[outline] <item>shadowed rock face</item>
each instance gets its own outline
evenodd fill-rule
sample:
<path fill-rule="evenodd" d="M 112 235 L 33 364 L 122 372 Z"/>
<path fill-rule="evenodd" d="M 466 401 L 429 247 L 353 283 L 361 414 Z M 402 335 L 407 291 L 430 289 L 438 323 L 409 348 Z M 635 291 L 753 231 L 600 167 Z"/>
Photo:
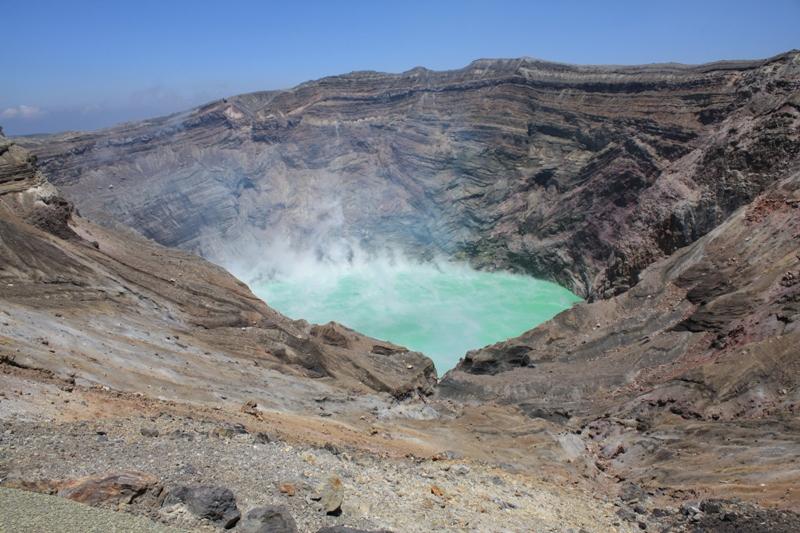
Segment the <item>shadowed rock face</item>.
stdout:
<path fill-rule="evenodd" d="M 359 334 L 335 323 L 316 328 L 304 321 L 293 321 L 272 310 L 223 269 L 189 253 L 167 249 L 131 231 L 106 229 L 81 218 L 37 169 L 27 152 L 0 135 L 0 344 L 1 361 L 19 366 L 39 368 L 119 390 L 193 401 L 238 401 L 255 397 L 265 404 L 290 409 L 340 389 L 386 392 L 398 397 L 431 390 L 436 377 L 432 362 L 422 355 Z M 388 347 L 382 354 L 371 349 L 378 344 Z"/>
<path fill-rule="evenodd" d="M 39 155 L 48 174 L 84 214 L 98 221 L 119 220 L 161 243 L 199 252 L 212 260 L 257 257 L 273 240 L 314 247 L 340 236 L 372 247 L 400 246 L 422 255 L 438 252 L 468 259 L 479 267 L 515 269 L 557 281 L 589 298 L 610 297 L 631 287 L 645 266 L 700 238 L 782 175 L 785 161 L 800 152 L 797 134 L 790 129 L 800 102 L 800 54 L 793 52 L 765 61 L 717 63 L 699 66 L 583 67 L 548 63 L 531 59 L 477 61 L 458 71 L 434 72 L 419 68 L 398 75 L 362 72 L 308 82 L 290 90 L 241 95 L 168 117 L 128 124 L 97 132 L 25 138 L 20 141 Z"/>

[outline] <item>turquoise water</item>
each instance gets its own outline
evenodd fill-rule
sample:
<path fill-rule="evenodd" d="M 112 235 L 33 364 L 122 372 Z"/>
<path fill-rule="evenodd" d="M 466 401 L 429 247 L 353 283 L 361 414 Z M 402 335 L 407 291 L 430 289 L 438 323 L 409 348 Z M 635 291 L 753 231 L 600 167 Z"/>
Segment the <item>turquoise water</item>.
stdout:
<path fill-rule="evenodd" d="M 420 351 L 432 358 L 440 375 L 452 368 L 467 351 L 518 335 L 547 320 L 581 299 L 556 284 L 520 275 L 477 271 L 463 265 L 381 261 L 357 264 L 319 264 L 289 273 L 277 274 L 272 279 L 253 282 L 251 286 L 256 294 L 277 310 L 292 318 L 303 318 L 316 324 L 334 320 L 363 333 Z"/>

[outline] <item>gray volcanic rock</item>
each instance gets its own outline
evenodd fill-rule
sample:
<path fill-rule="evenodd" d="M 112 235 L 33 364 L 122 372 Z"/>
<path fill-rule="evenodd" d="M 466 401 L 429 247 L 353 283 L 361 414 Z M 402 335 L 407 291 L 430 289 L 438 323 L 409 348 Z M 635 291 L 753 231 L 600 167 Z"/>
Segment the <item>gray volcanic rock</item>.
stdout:
<path fill-rule="evenodd" d="M 469 260 L 480 267 L 514 269 L 555 280 L 588 298 L 609 297 L 634 285 L 642 268 L 701 237 L 783 175 L 785 161 L 800 151 L 791 113 L 800 105 L 800 55 L 795 51 L 763 61 L 713 63 L 699 66 L 668 65 L 590 67 L 555 64 L 532 59 L 479 60 L 460 70 L 434 72 L 419 68 L 400 74 L 358 72 L 305 83 L 291 90 L 248 94 L 213 102 L 188 112 L 89 133 L 67 133 L 19 140 L 39 155 L 49 176 L 86 215 L 100 222 L 121 221 L 163 244 L 189 249 L 224 264 L 232 258 L 253 262 L 275 243 L 323 250 L 339 238 L 373 248 L 400 247 L 422 257 L 436 252 Z"/>
<path fill-rule="evenodd" d="M 207 486 L 198 486 L 192 487 L 180 486 L 174 488 L 169 491 L 163 503 L 164 507 L 180 504 L 185 505 L 190 512 L 199 518 L 206 519 L 217 525 L 226 529 L 230 529 L 239 521 L 241 514 L 237 507 L 235 498 L 231 490 L 223 487 Z"/>
<path fill-rule="evenodd" d="M 254 508 L 247 512 L 244 518 L 237 526 L 237 531 L 244 533 L 296 533 L 298 530 L 295 522 L 288 510 L 282 506 L 273 506 L 271 507 L 260 507 Z"/>
<path fill-rule="evenodd" d="M 334 345 L 306 321 L 293 321 L 266 306 L 246 286 L 222 269 L 192 254 L 164 248 L 129 230 L 104 228 L 85 221 L 35 167 L 33 159 L 22 149 L 0 136 L 0 303 L 0 356 L 18 366 L 44 369 L 75 382 L 105 385 L 121 391 L 146 393 L 163 397 L 215 403 L 228 400 L 236 406 L 255 397 L 259 404 L 291 410 L 315 406 L 312 397 L 341 394 L 343 389 L 366 392 L 377 391 L 397 397 L 429 393 L 436 380 L 434 365 L 426 356 L 397 347 L 390 353 L 372 353 L 371 348 L 381 342 L 335 324 L 325 326 L 347 342 Z"/>

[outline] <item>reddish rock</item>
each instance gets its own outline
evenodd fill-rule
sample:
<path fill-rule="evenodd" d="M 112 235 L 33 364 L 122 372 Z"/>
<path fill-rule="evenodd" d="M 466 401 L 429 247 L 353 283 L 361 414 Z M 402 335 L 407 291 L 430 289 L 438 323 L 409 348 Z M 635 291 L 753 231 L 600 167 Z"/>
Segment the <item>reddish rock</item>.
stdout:
<path fill-rule="evenodd" d="M 90 476 L 61 483 L 57 494 L 62 497 L 90 505 L 95 505 L 105 503 L 122 503 L 129 504 L 148 493 L 154 496 L 158 496 L 162 490 L 159 481 L 156 477 L 145 473 L 134 471 L 122 471 Z"/>

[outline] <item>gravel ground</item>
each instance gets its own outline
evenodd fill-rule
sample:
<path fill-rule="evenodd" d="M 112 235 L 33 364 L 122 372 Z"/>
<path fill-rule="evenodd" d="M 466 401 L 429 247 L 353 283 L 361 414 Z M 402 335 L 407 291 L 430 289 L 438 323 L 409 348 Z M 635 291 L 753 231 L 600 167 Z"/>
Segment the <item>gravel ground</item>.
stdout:
<path fill-rule="evenodd" d="M 353 450 L 340 450 L 334 445 L 318 448 L 278 441 L 258 443 L 255 435 L 244 433 L 219 437 L 220 424 L 164 415 L 151 418 L 139 417 L 55 424 L 5 420 L 0 433 L 0 477 L 29 480 L 72 478 L 115 470 L 134 469 L 158 476 L 165 486 L 180 484 L 209 484 L 231 488 L 243 513 L 255 506 L 275 504 L 287 506 L 302 531 L 315 531 L 323 526 L 344 525 L 366 529 L 384 528 L 399 532 L 456 531 L 623 531 L 633 530 L 633 525 L 618 520 L 613 504 L 573 487 L 560 487 L 551 481 L 510 473 L 493 466 L 464 460 L 395 459 Z M 341 516 L 327 516 L 311 498 L 317 486 L 331 475 L 340 476 L 346 491 Z M 151 510 L 150 516 L 186 526 L 174 518 Z M 294 486 L 294 496 L 280 490 L 281 483 Z M 158 436 L 142 436 L 142 428 L 157 430 Z"/>
<path fill-rule="evenodd" d="M 48 532 L 71 533 L 138 533 L 142 532 L 165 533 L 179 533 L 181 530 L 166 526 L 136 515 L 91 507 L 58 497 L 0 487 L 0 533 L 44 533 Z"/>

